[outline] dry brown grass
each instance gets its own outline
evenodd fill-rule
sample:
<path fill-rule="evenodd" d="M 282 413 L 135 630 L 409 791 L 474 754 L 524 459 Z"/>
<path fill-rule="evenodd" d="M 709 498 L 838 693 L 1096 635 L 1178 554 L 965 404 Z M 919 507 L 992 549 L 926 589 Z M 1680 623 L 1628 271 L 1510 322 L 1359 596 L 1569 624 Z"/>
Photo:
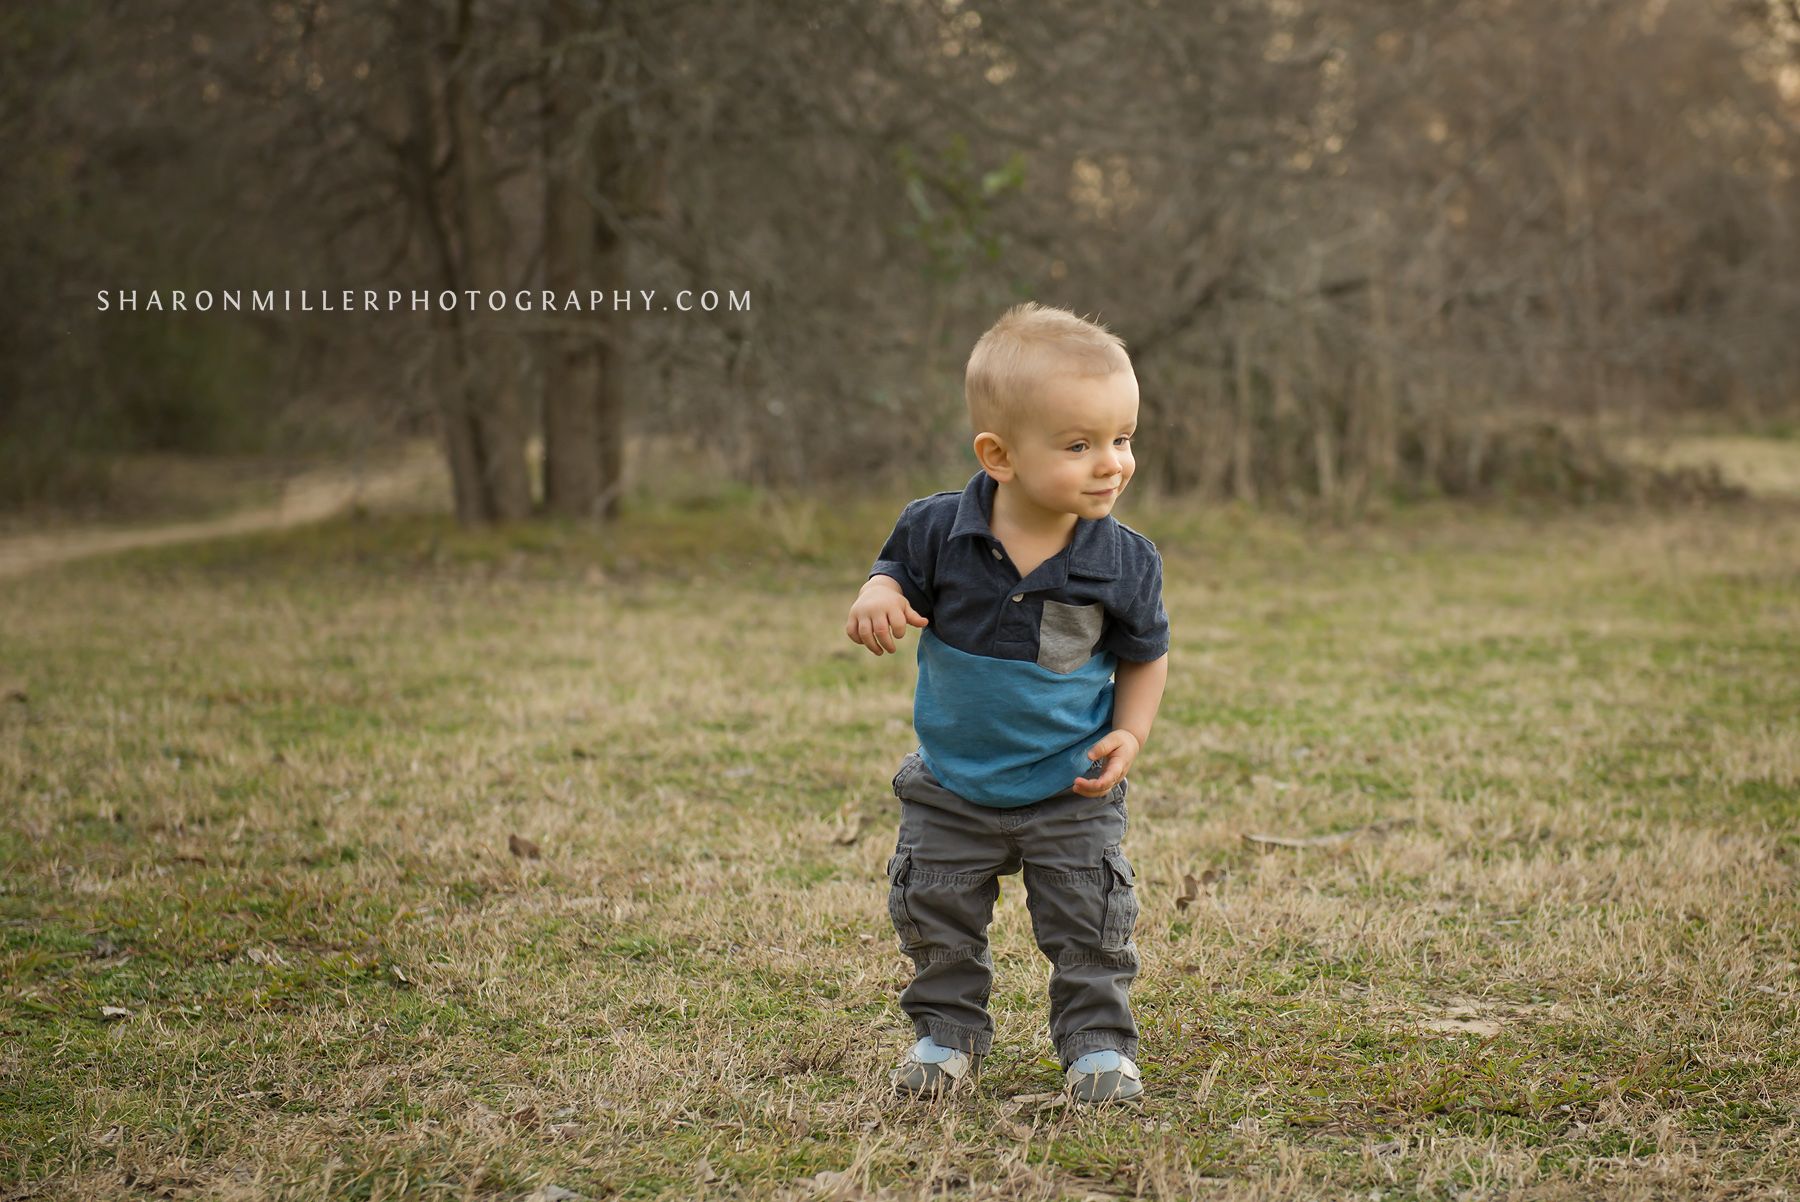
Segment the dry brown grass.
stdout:
<path fill-rule="evenodd" d="M 1131 796 L 1148 1105 L 1083 1114 L 1055 1104 L 1037 957 L 1016 878 L 1005 882 L 995 929 L 999 1045 L 979 1090 L 934 1108 L 896 1102 L 885 1074 L 909 1037 L 892 1001 L 907 972 L 886 923 L 883 870 L 896 809 L 887 780 L 910 744 L 910 665 L 859 654 L 841 638 L 841 613 L 887 513 L 778 507 L 763 544 L 746 545 L 728 514 L 699 514 L 594 538 L 455 535 L 427 522 L 366 524 L 81 566 L 0 584 L 0 737 L 0 1156 L 7 1189 L 49 1197 L 522 1197 L 551 1185 L 599 1196 L 1340 1198 L 1777 1197 L 1796 1177 L 1796 795 L 1800 793 L 1800 531 L 1789 512 L 1761 509 L 1555 517 L 1422 510 L 1350 532 L 1178 509 L 1138 515 L 1167 556 L 1176 672 Z M 1261 853 L 1243 835 L 1347 832 L 1380 817 L 1412 820 L 1328 846 Z M 1180 908 L 1184 874 L 1224 873 Z M 542 846 L 536 861 L 508 854 L 515 832 Z"/>

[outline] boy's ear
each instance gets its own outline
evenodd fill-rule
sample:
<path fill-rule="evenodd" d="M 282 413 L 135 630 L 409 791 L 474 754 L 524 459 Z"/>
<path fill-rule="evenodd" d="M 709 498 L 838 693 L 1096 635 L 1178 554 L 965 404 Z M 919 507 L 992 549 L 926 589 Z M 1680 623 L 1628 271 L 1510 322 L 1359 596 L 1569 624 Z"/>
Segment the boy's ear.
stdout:
<path fill-rule="evenodd" d="M 985 431 L 976 436 L 974 443 L 974 452 L 983 469 L 998 483 L 1011 482 L 1015 473 L 1009 453 L 1000 435 Z"/>

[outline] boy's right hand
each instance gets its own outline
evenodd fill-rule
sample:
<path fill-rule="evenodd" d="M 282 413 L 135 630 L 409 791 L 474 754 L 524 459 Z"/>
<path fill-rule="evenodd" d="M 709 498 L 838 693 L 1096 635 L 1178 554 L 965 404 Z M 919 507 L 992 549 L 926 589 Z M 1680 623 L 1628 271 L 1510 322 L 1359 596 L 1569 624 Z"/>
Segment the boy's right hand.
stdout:
<path fill-rule="evenodd" d="M 883 574 L 873 576 L 867 581 L 850 609 L 846 627 L 846 636 L 878 655 L 897 652 L 897 640 L 903 639 L 907 626 L 926 627 L 929 621 L 912 607 L 892 577 Z"/>

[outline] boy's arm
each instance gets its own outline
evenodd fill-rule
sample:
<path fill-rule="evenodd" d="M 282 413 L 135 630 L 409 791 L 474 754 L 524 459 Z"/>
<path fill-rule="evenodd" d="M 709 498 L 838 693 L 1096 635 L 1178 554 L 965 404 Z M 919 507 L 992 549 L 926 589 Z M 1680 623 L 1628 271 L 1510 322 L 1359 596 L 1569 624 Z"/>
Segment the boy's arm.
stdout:
<path fill-rule="evenodd" d="M 1086 753 L 1091 761 L 1106 760 L 1105 772 L 1097 778 L 1077 778 L 1073 786 L 1075 791 L 1086 796 L 1099 796 L 1111 790 L 1127 773 L 1147 740 L 1161 701 L 1168 674 L 1167 653 L 1153 661 L 1141 662 L 1119 659 L 1115 672 L 1114 703 L 1114 729 Z"/>
<path fill-rule="evenodd" d="M 943 510 L 942 495 L 915 501 L 905 507 L 877 557 L 870 576 L 851 605 L 846 624 L 846 636 L 878 656 L 898 652 L 897 641 L 904 638 L 908 626 L 926 627 L 935 600 L 931 585 L 936 548 L 942 537 L 939 528 L 951 519 Z"/>
<path fill-rule="evenodd" d="M 924 627 L 929 621 L 917 612 L 907 599 L 898 581 L 884 573 L 870 576 L 851 607 L 846 625 L 847 636 L 877 655 L 897 652 L 896 640 L 903 639 L 908 625 Z"/>

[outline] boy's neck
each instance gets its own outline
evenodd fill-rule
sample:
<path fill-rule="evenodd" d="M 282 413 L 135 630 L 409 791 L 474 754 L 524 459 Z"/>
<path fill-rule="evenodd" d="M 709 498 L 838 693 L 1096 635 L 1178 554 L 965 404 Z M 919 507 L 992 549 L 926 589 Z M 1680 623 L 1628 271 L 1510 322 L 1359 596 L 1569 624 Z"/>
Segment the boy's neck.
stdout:
<path fill-rule="evenodd" d="M 1051 510 L 1034 503 L 1018 489 L 1005 482 L 997 482 L 990 518 L 990 528 L 1005 548 L 1022 576 L 1028 576 L 1040 564 L 1058 553 L 1069 544 L 1079 519 L 1076 514 Z"/>

